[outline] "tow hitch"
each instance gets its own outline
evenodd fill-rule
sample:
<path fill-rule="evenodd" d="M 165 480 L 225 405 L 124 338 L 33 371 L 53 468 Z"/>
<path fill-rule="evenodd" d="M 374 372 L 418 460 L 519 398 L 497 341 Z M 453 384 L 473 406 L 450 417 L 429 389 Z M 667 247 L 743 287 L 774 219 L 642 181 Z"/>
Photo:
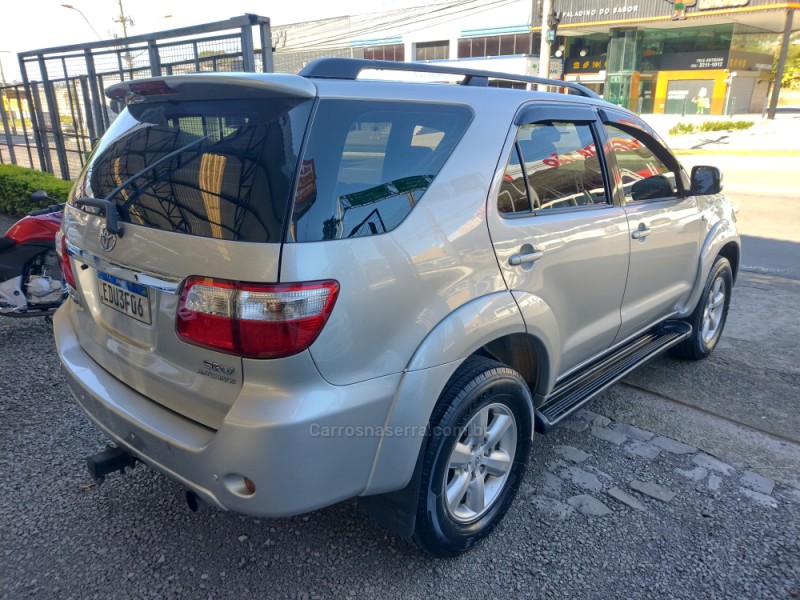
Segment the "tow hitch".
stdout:
<path fill-rule="evenodd" d="M 92 477 L 98 485 L 103 483 L 106 475 L 116 471 L 124 472 L 125 468 L 134 468 L 139 459 L 116 446 L 107 445 L 105 450 L 90 456 L 86 457 L 87 469 Z"/>

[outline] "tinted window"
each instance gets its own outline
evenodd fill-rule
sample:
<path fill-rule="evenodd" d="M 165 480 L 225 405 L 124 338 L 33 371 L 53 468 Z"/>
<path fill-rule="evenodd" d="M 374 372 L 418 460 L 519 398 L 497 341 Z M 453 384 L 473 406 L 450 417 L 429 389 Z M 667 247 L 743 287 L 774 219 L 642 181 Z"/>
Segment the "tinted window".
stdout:
<path fill-rule="evenodd" d="M 592 130 L 588 125 L 568 122 L 547 123 L 526 125 L 520 128 L 515 146 L 506 169 L 498 201 L 498 208 L 501 213 L 512 213 L 526 210 L 525 205 L 529 203 L 529 210 L 536 211 L 607 204 L 608 199 Z M 521 194 L 529 194 L 529 200 L 525 203 Z M 523 172 L 527 178 L 527 190 L 524 184 Z M 517 151 L 522 158 L 520 167 Z"/>
<path fill-rule="evenodd" d="M 610 145 L 619 169 L 625 195 L 627 201 L 638 201 L 669 197 L 677 195 L 674 173 L 639 139 L 634 134 L 611 125 L 606 125 L 610 141 Z"/>
<path fill-rule="evenodd" d="M 530 211 L 530 204 L 522 167 L 519 157 L 517 146 L 515 145 L 508 162 L 503 178 L 500 191 L 498 197 L 498 208 L 500 212 L 508 214 L 513 213 L 526 212 Z"/>
<path fill-rule="evenodd" d="M 302 161 L 295 197 L 290 239 L 302 242 L 338 239 L 384 233 L 397 227 L 419 201 L 459 141 L 472 117 L 471 109 L 461 106 L 365 101 L 322 100 L 315 115 L 308 146 Z"/>
<path fill-rule="evenodd" d="M 139 104 L 130 106 L 114 122 L 99 146 L 78 183 L 76 195 L 110 199 L 116 203 L 122 220 L 149 227 L 218 239 L 260 242 L 280 242 L 301 142 L 310 113 L 311 101 L 263 98 L 256 101 L 205 101 Z"/>

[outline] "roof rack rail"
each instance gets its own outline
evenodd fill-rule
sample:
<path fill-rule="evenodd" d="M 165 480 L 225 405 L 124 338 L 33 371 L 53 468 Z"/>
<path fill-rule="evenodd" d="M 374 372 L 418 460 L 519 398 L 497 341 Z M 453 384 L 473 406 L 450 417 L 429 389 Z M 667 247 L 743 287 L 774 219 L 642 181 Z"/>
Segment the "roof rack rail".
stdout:
<path fill-rule="evenodd" d="M 343 58 L 320 58 L 311 62 L 300 71 L 298 75 L 309 78 L 355 80 L 363 70 L 377 70 L 415 72 L 441 74 L 460 75 L 464 77 L 460 85 L 487 86 L 489 78 L 511 81 L 540 84 L 568 89 L 579 95 L 589 98 L 601 99 L 599 95 L 580 84 L 553 79 L 481 70 L 468 69 L 428 63 L 400 62 Z"/>

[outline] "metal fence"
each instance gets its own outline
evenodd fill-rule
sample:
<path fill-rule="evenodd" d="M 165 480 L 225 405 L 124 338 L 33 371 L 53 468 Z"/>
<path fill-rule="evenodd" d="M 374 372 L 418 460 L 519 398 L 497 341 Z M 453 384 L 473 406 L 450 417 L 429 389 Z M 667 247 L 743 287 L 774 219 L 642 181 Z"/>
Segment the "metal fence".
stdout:
<path fill-rule="evenodd" d="M 77 177 L 94 145 L 116 116 L 103 92 L 111 84 L 133 79 L 202 71 L 274 72 L 270 23 L 268 18 L 255 15 L 245 15 L 230 20 L 121 39 L 22 52 L 18 55 L 23 83 L 0 88 L 3 135 L 0 139 L 0 163 L 11 163 L 46 171 L 67 180 Z M 258 35 L 258 51 L 254 38 L 254 28 Z"/>

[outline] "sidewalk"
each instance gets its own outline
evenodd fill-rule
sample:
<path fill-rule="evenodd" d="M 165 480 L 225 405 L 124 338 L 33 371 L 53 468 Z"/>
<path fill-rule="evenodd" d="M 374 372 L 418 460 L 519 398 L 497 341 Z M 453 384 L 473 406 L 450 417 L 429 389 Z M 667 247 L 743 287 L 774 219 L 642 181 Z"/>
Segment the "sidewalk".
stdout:
<path fill-rule="evenodd" d="M 672 150 L 679 153 L 683 151 L 732 153 L 739 154 L 761 154 L 774 152 L 779 154 L 794 153 L 800 154 L 800 109 L 784 109 L 777 113 L 775 120 L 769 120 L 758 114 L 743 114 L 730 117 L 725 116 L 673 115 L 651 114 L 642 116 L 665 140 Z M 752 121 L 756 124 L 751 129 L 732 131 L 715 131 L 691 134 L 670 135 L 669 130 L 678 123 L 688 123 L 697 124 L 707 121 L 741 121 Z"/>

